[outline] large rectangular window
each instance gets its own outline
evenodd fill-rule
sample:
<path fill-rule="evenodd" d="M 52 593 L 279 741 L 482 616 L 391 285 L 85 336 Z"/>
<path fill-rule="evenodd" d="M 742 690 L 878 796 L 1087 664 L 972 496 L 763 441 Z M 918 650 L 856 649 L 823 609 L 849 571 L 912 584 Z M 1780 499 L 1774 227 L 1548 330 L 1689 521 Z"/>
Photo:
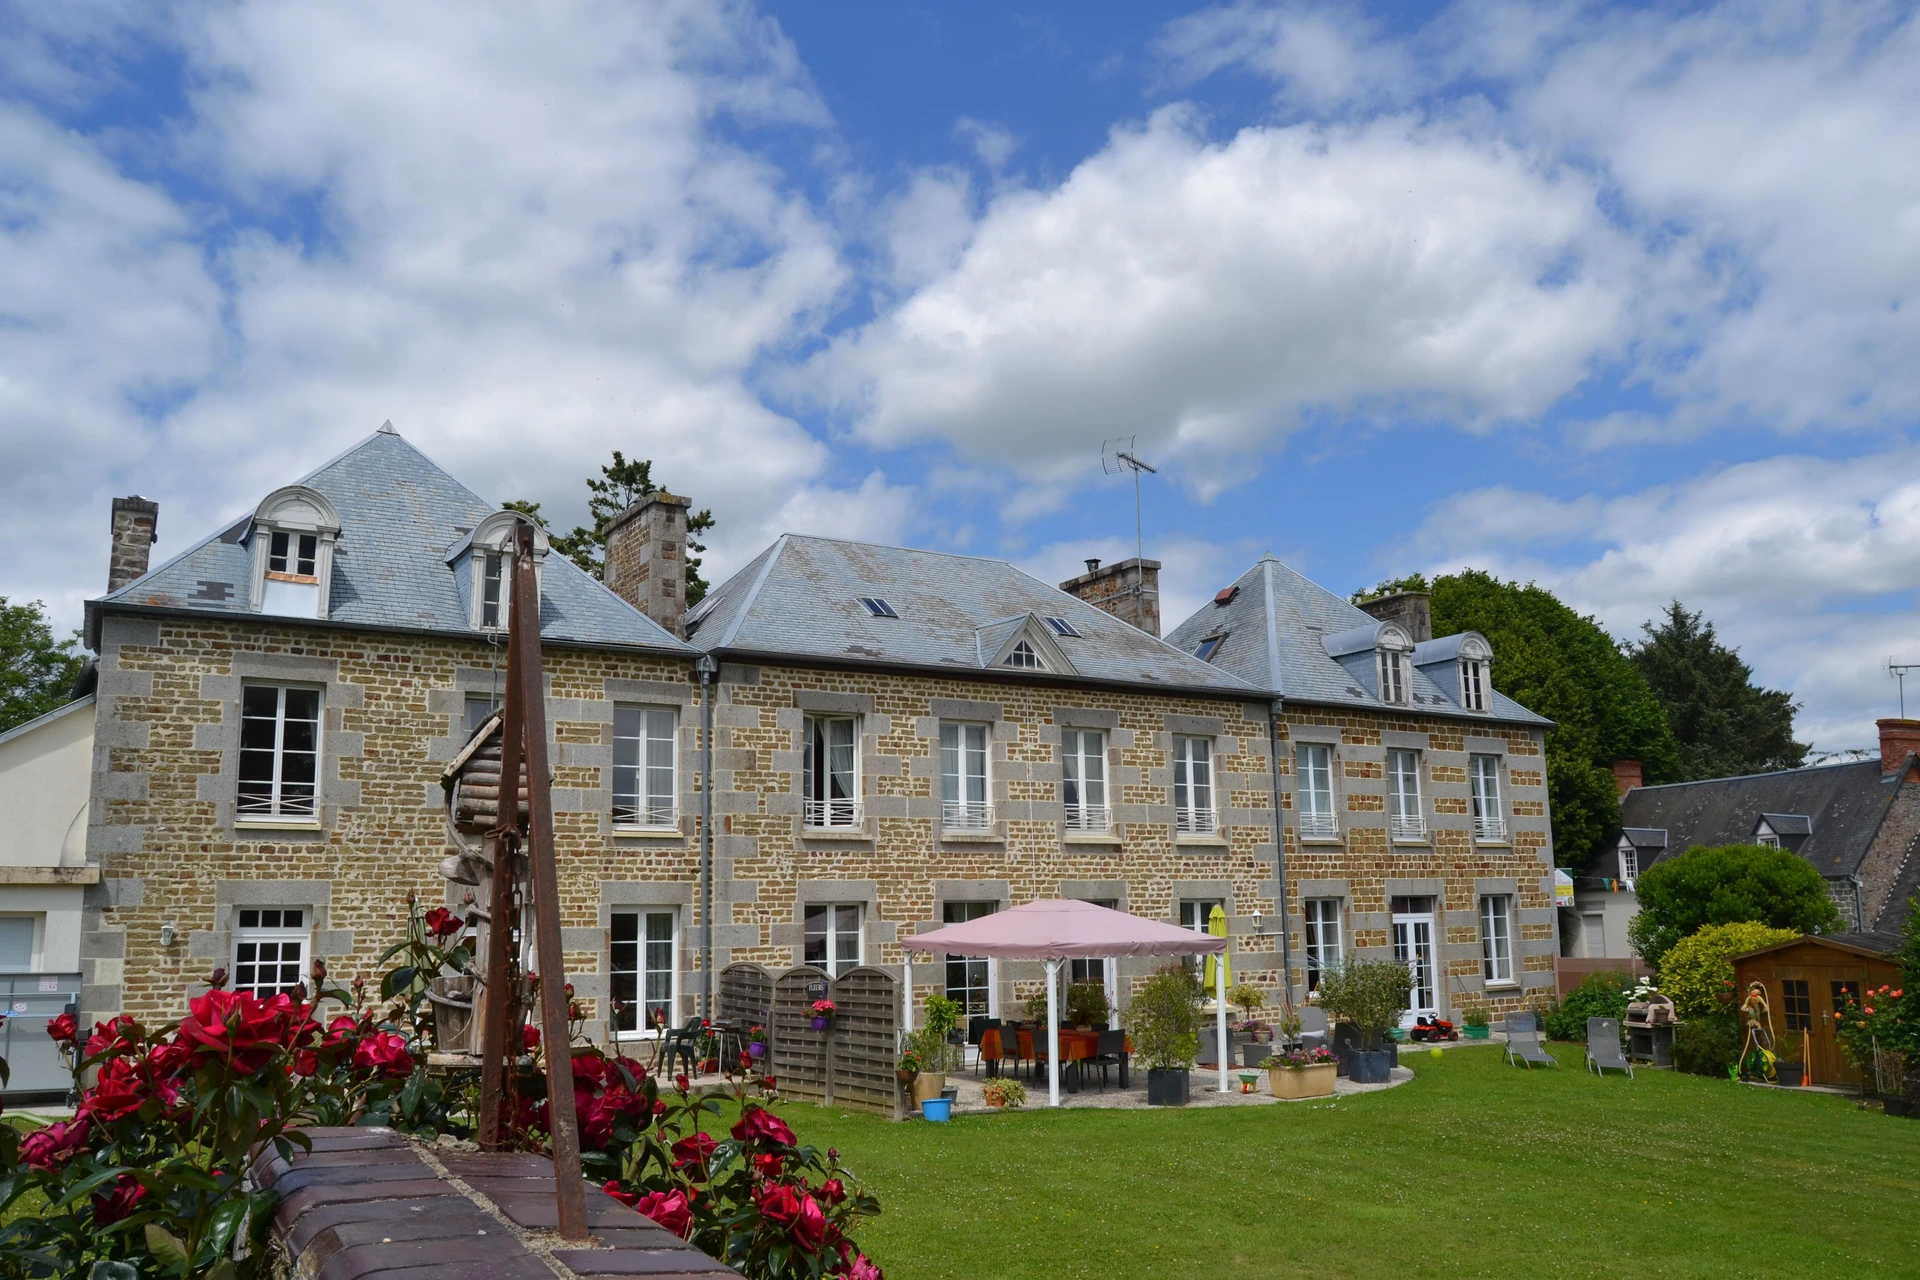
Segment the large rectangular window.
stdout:
<path fill-rule="evenodd" d="M 1216 827 L 1212 763 L 1212 739 L 1203 737 L 1176 736 L 1173 740 L 1174 754 L 1174 785 L 1176 832 L 1183 834 L 1212 834 Z"/>
<path fill-rule="evenodd" d="M 805 721 L 804 774 L 804 822 L 810 827 L 853 827 L 861 823 L 860 782 L 858 764 L 858 724 L 853 717 L 808 716 Z"/>
<path fill-rule="evenodd" d="M 321 695 L 318 689 L 260 684 L 243 686 L 237 812 L 239 818 L 312 820 L 317 817 L 317 788 Z"/>
<path fill-rule="evenodd" d="M 1074 958 L 1069 961 L 1068 984 L 1097 983 L 1107 988 L 1110 1007 L 1113 1003 L 1114 994 L 1109 981 L 1110 968 L 1107 959 L 1102 957 Z M 1087 899 L 1091 904 L 1112 909 L 1118 909 L 1117 899 Z"/>
<path fill-rule="evenodd" d="M 1412 750 L 1394 749 L 1388 751 L 1388 807 L 1391 838 L 1402 840 L 1418 840 L 1425 836 L 1426 830 L 1421 802 L 1418 753 Z"/>
<path fill-rule="evenodd" d="M 1217 907 L 1225 914 L 1225 903 L 1221 900 L 1182 900 L 1179 905 L 1180 926 L 1202 933 L 1207 933 L 1212 911 Z M 1199 969 L 1202 956 L 1195 954 L 1182 957 L 1182 962 L 1190 969 Z"/>
<path fill-rule="evenodd" d="M 676 1022 L 677 913 L 671 910 L 615 911 L 610 920 L 610 997 L 618 1007 L 613 1016 L 619 1033 L 651 1033 L 662 1019 L 668 1026 Z"/>
<path fill-rule="evenodd" d="M 464 705 L 464 722 L 466 733 L 469 738 L 501 707 L 500 699 L 495 695 L 490 693 L 471 693 L 465 694 Z"/>
<path fill-rule="evenodd" d="M 1470 757 L 1470 774 L 1474 836 L 1479 840 L 1496 841 L 1504 838 L 1506 829 L 1500 799 L 1499 776 L 1499 758 L 1493 755 L 1477 754 Z"/>
<path fill-rule="evenodd" d="M 942 826 L 944 830 L 965 831 L 987 830 L 992 824 L 991 806 L 988 800 L 988 726 L 983 724 L 942 723 L 940 727 Z"/>
<path fill-rule="evenodd" d="M 945 962 L 945 993 L 948 998 L 958 1001 L 968 1016 L 988 1016 L 992 1002 L 992 966 L 988 958 L 947 955 Z M 981 918 L 994 912 L 999 904 L 989 901 L 943 903 L 943 923 L 950 925 Z"/>
<path fill-rule="evenodd" d="M 0 915 L 0 973 L 26 973 L 36 969 L 36 942 L 43 927 L 44 913 Z"/>
<path fill-rule="evenodd" d="M 1323 975 L 1338 970 L 1343 962 L 1341 913 L 1342 901 L 1336 898 L 1307 899 L 1303 905 L 1305 921 L 1306 955 L 1306 982 L 1308 991 L 1316 990 Z"/>
<path fill-rule="evenodd" d="M 1109 829 L 1110 821 L 1106 781 L 1106 759 L 1104 734 L 1098 731 L 1069 729 L 1062 732 L 1063 799 L 1065 806 L 1065 826 L 1068 831 L 1103 832 Z"/>
<path fill-rule="evenodd" d="M 245 908 L 234 911 L 232 988 L 264 999 L 283 992 L 290 994 L 305 978 L 310 931 L 305 909 Z"/>
<path fill-rule="evenodd" d="M 674 710 L 616 706 L 614 713 L 614 749 L 612 815 L 615 827 L 673 827 L 677 821 L 676 754 L 677 716 Z"/>
<path fill-rule="evenodd" d="M 804 963 L 820 967 L 834 977 L 861 964 L 863 952 L 862 904 L 821 904 L 807 904 L 804 911 Z"/>
<path fill-rule="evenodd" d="M 1394 705 L 1403 705 L 1407 703 L 1410 678 L 1408 655 L 1402 650 L 1383 649 L 1377 652 L 1377 671 L 1380 702 Z"/>
<path fill-rule="evenodd" d="M 1325 744 L 1304 743 L 1299 745 L 1296 756 L 1299 772 L 1296 799 L 1299 809 L 1299 833 L 1302 838 L 1330 839 L 1338 835 L 1338 825 L 1334 809 L 1331 765 L 1332 747 Z"/>
<path fill-rule="evenodd" d="M 1481 900 L 1481 935 L 1483 958 L 1483 979 L 1489 983 L 1510 983 L 1514 982 L 1512 954 L 1513 950 L 1512 900 L 1510 895 L 1486 895 Z"/>
<path fill-rule="evenodd" d="M 1487 668 L 1484 662 L 1472 659 L 1464 659 L 1459 664 L 1462 707 L 1471 711 L 1485 711 L 1487 707 Z"/>

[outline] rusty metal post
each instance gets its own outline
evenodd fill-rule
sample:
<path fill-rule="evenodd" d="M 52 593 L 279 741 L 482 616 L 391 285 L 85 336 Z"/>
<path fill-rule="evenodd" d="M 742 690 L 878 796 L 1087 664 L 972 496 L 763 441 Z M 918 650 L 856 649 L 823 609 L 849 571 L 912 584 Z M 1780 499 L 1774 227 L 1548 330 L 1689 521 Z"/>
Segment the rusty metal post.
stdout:
<path fill-rule="evenodd" d="M 540 605 L 530 524 L 516 525 L 515 587 L 510 624 L 520 652 L 519 684 L 523 750 L 527 774 L 529 875 L 540 976 L 540 1000 L 548 1082 L 548 1107 L 557 1195 L 559 1235 L 568 1240 L 586 1239 L 588 1230 L 571 1067 L 568 1003 L 560 919 L 546 733 L 543 668 L 539 630 Z"/>
<path fill-rule="evenodd" d="M 522 711 L 518 679 L 522 661 L 519 632 L 510 630 L 508 649 L 508 680 L 503 701 L 502 764 L 495 827 L 487 836 L 493 860 L 486 981 L 485 1020 L 482 1025 L 482 1081 L 479 1141 L 483 1150 L 496 1151 L 504 1146 L 503 1100 L 512 1087 L 510 1077 L 521 1049 L 517 1034 L 518 996 L 514 959 L 514 936 L 518 912 L 516 901 Z"/>

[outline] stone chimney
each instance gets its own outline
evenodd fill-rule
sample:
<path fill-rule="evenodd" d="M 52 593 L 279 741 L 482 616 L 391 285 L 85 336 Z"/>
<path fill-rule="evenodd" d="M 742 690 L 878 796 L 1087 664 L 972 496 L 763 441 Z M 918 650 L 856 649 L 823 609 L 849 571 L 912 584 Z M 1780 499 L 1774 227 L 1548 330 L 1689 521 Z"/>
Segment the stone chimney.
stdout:
<path fill-rule="evenodd" d="M 1891 718 L 1877 721 L 1880 744 L 1880 758 L 1883 775 L 1899 769 L 1909 752 L 1920 752 L 1920 720 Z"/>
<path fill-rule="evenodd" d="M 631 505 L 608 522 L 603 576 L 608 587 L 675 636 L 684 638 L 685 588 L 685 547 L 690 499 L 658 490 Z"/>
<path fill-rule="evenodd" d="M 1405 629 L 1415 644 L 1433 639 L 1429 593 L 1418 591 L 1403 591 L 1360 603 L 1359 608 L 1380 621 L 1397 623 Z"/>
<path fill-rule="evenodd" d="M 116 591 L 148 572 L 151 547 L 157 536 L 158 503 L 136 495 L 113 499 L 111 511 L 108 592 Z"/>
<path fill-rule="evenodd" d="M 1158 576 L 1162 564 L 1154 560 L 1128 559 L 1102 568 L 1098 559 L 1088 559 L 1088 572 L 1059 584 L 1061 589 L 1156 637 L 1160 635 Z"/>
<path fill-rule="evenodd" d="M 1613 760 L 1611 767 L 1619 796 L 1624 797 L 1630 790 L 1644 785 L 1643 778 L 1643 766 L 1640 760 Z"/>

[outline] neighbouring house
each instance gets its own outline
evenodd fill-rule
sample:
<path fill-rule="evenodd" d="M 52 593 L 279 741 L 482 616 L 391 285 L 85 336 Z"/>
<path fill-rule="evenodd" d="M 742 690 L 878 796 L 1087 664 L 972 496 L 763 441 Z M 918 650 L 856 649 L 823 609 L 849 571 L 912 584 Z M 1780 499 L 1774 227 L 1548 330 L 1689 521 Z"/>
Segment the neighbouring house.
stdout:
<path fill-rule="evenodd" d="M 1296 997 L 1346 957 L 1397 955 L 1420 971 L 1419 1006 L 1449 1012 L 1470 996 L 1511 1008 L 1552 979 L 1554 941 L 1542 720 L 1491 691 L 1492 650 L 1477 635 L 1430 640 L 1421 601 L 1393 601 L 1412 621 L 1377 619 L 1266 559 L 1162 641 L 1157 563 L 1097 564 L 1058 589 L 999 561 L 788 534 L 688 611 L 684 605 L 685 498 L 657 492 L 610 523 L 604 583 L 537 543 L 566 965 L 596 1034 L 644 1035 L 653 1012 L 679 1022 L 728 963 L 901 966 L 903 937 L 1038 898 L 1076 897 L 1201 929 L 1216 905 L 1226 914 L 1237 976 L 1277 989 L 1288 956 Z M 86 865 L 83 1014 L 172 1017 L 216 965 L 254 991 L 285 990 L 325 956 L 336 974 L 370 970 L 398 935 L 405 897 L 459 902 L 438 868 L 451 846 L 445 772 L 498 705 L 517 512 L 493 509 L 386 427 L 310 475 L 265 497 L 186 552 L 88 604 L 88 636 L 100 655 Z M 918 998 L 939 990 L 978 1014 L 1017 1012 L 1041 970 L 958 956 L 914 971 Z M 1122 1002 L 1149 962 L 1088 960 L 1069 970 Z M 711 836 L 712 910 L 701 900 L 701 836 Z M 702 774 L 701 717 L 712 714 L 711 773 Z"/>
<path fill-rule="evenodd" d="M 1849 932 L 1899 934 L 1920 879 L 1920 720 L 1879 720 L 1879 759 L 1653 787 L 1640 785 L 1638 763 L 1623 761 L 1614 766 L 1622 791 L 1622 827 L 1614 843 L 1576 881 L 1575 905 L 1563 910 L 1562 939 L 1567 957 L 1630 958 L 1625 928 L 1639 910 L 1633 883 L 1650 865 L 1694 847 L 1747 843 L 1782 848 L 1808 860 L 1820 873 Z"/>
<path fill-rule="evenodd" d="M 1786 1037 L 1805 1035 L 1804 1064 L 1809 1084 L 1854 1087 L 1862 1084 L 1862 1072 L 1848 1061 L 1836 1036 L 1836 1016 L 1848 998 L 1858 999 L 1862 992 L 1902 981 L 1895 953 L 1901 944 L 1898 936 L 1874 931 L 1803 937 L 1732 957 L 1737 991 L 1745 993 L 1753 981 L 1762 984 L 1769 1003 L 1776 1045 L 1784 1055 L 1792 1052 L 1796 1043 Z"/>

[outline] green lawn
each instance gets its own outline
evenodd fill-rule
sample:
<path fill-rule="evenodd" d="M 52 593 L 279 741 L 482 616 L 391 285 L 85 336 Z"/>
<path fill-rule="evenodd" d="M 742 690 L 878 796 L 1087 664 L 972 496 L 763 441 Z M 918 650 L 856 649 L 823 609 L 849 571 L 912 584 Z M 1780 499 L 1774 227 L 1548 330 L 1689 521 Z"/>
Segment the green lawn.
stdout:
<path fill-rule="evenodd" d="M 957 1118 L 951 1125 L 903 1124 L 798 1105 L 785 1108 L 804 1141 L 834 1146 L 879 1196 L 885 1211 L 859 1237 L 893 1279 L 1048 1280 L 1058 1277 L 1568 1277 L 1920 1277 L 1920 1121 L 1892 1119 L 1841 1097 L 1763 1090 L 1660 1071 L 1600 1080 L 1580 1069 L 1580 1049 L 1559 1045 L 1560 1071 L 1505 1068 L 1497 1047 L 1450 1050 L 1442 1057 L 1404 1055 L 1417 1079 L 1392 1091 L 1337 1102 L 1203 1110 L 1025 1112 Z"/>

